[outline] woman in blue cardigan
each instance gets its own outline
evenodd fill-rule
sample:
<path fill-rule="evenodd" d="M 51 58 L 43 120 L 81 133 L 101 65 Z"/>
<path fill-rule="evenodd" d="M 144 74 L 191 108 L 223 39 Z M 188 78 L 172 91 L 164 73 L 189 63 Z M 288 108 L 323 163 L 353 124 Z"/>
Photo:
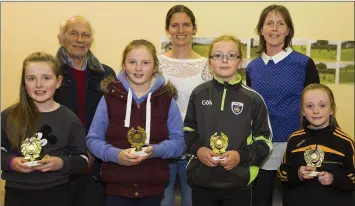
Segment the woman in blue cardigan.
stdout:
<path fill-rule="evenodd" d="M 264 99 L 269 112 L 271 125 L 273 132 L 273 143 L 274 149 L 270 156 L 263 164 L 255 181 L 253 189 L 253 206 L 272 205 L 273 192 L 277 169 L 281 162 L 282 157 L 286 147 L 288 137 L 295 131 L 299 129 L 300 118 L 299 113 L 300 103 L 302 90 L 308 85 L 312 83 L 319 83 L 319 76 L 313 60 L 307 56 L 292 50 L 292 39 L 294 35 L 294 26 L 289 11 L 283 5 L 271 5 L 262 10 L 256 30 L 260 40 L 259 51 L 260 56 L 249 63 L 247 67 L 247 77 L 246 81 L 247 85 L 262 95 Z"/>

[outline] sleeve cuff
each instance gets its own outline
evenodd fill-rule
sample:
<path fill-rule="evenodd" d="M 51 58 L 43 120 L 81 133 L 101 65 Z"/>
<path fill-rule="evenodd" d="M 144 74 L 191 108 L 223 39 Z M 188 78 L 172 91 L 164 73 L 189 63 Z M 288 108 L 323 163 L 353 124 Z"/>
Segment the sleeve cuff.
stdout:
<path fill-rule="evenodd" d="M 152 156 L 153 158 L 157 157 L 161 157 L 163 152 L 163 150 L 162 145 L 156 144 L 154 145 L 150 145 L 153 147 Z"/>
<path fill-rule="evenodd" d="M 119 164 L 119 157 L 118 159 L 119 154 L 122 150 L 118 148 L 113 147 L 109 147 L 111 148 L 108 148 L 104 157 L 104 161 L 106 162 L 108 161 L 113 162 Z"/>
<path fill-rule="evenodd" d="M 196 141 L 196 143 L 192 145 L 191 149 L 191 153 L 196 156 L 197 156 L 197 153 L 200 148 L 203 147 L 203 144 L 198 141 L 197 143 Z"/>
<path fill-rule="evenodd" d="M 331 187 L 339 189 L 343 191 L 349 191 L 353 190 L 353 183 L 347 175 L 339 171 L 335 171 L 333 172 L 332 173 L 333 177 L 333 181 L 330 185 Z"/>
<path fill-rule="evenodd" d="M 240 163 L 238 164 L 244 164 L 247 158 L 246 153 L 244 150 L 237 150 L 237 151 L 239 154 L 240 159 Z"/>
<path fill-rule="evenodd" d="M 293 184 L 297 185 L 302 183 L 303 181 L 303 179 L 300 179 L 299 173 L 298 172 L 298 168 L 297 170 L 295 169 L 294 169 L 290 171 L 288 175 L 288 180 L 291 182 L 293 182 Z"/>
<path fill-rule="evenodd" d="M 63 161 L 63 166 L 59 171 L 65 174 L 69 174 L 70 170 L 69 157 L 70 156 L 66 156 L 64 157 L 58 157 L 61 158 Z"/>
<path fill-rule="evenodd" d="M 5 163 L 4 161 L 5 167 L 2 167 L 1 170 L 6 171 L 13 170 L 12 163 L 13 159 L 17 157 L 18 156 L 9 156 L 8 155 L 7 160 Z M 4 166 L 3 164 L 2 166 Z"/>

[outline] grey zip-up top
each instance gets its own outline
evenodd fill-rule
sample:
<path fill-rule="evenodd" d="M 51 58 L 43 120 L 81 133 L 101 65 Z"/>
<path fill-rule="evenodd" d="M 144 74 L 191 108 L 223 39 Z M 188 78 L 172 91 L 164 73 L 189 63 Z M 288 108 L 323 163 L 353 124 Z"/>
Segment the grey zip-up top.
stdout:
<path fill-rule="evenodd" d="M 196 87 L 191 94 L 184 124 L 184 133 L 187 151 L 190 156 L 190 160 L 187 167 L 187 177 L 189 182 L 201 187 L 212 188 L 249 188 L 251 183 L 256 177 L 258 173 L 259 167 L 271 152 L 272 148 L 272 134 L 267 109 L 261 96 L 256 92 L 242 83 L 240 75 L 237 75 L 235 81 L 231 82 L 224 82 L 220 81 L 215 78 Z M 228 136 L 229 142 L 226 151 L 235 150 L 239 152 L 240 158 L 240 162 L 237 167 L 229 171 L 225 170 L 221 165 L 211 168 L 204 165 L 197 159 L 197 152 L 199 148 L 204 147 L 210 148 L 210 137 L 217 132 L 219 136 L 222 132 Z"/>

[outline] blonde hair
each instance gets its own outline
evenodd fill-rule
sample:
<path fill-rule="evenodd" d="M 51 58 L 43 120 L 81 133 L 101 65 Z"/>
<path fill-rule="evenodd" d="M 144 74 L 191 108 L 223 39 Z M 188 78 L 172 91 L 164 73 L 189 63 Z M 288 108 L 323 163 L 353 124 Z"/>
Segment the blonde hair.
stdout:
<path fill-rule="evenodd" d="M 303 114 L 303 107 L 305 94 L 310 91 L 318 90 L 322 90 L 326 92 L 327 96 L 329 97 L 332 114 L 329 119 L 329 124 L 332 130 L 339 126 L 335 116 L 336 114 L 336 105 L 334 95 L 330 88 L 327 86 L 323 84 L 318 84 L 314 83 L 316 84 L 311 84 L 309 85 L 303 90 L 301 98 L 300 111 L 301 118 L 300 127 L 303 128 L 309 125 L 309 123 L 305 116 Z"/>
<path fill-rule="evenodd" d="M 122 56 L 122 60 L 121 65 L 123 69 L 128 53 L 137 48 L 142 47 L 146 47 L 149 51 L 153 57 L 154 63 L 154 67 L 155 71 L 158 71 L 155 73 L 161 74 L 160 70 L 159 69 L 159 61 L 157 55 L 156 49 L 154 45 L 150 42 L 146 40 L 142 39 L 138 39 L 140 40 L 134 40 L 129 43 L 124 50 Z"/>
<path fill-rule="evenodd" d="M 221 36 L 220 36 L 215 39 L 214 40 L 211 44 L 209 48 L 208 58 L 211 58 L 212 53 L 212 49 L 215 43 L 222 41 L 230 41 L 234 42 L 237 46 L 238 52 L 240 56 L 240 61 L 242 61 L 242 45 L 241 41 L 237 37 L 230 35 L 223 35 Z"/>

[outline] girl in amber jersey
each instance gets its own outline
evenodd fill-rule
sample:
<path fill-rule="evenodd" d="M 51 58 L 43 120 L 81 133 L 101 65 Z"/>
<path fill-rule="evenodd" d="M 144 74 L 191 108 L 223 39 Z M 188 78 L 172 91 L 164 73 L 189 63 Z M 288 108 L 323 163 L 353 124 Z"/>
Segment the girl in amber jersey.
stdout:
<path fill-rule="evenodd" d="M 354 140 L 340 129 L 335 116 L 336 110 L 336 106 L 333 93 L 327 86 L 320 84 L 311 84 L 305 88 L 302 94 L 301 109 L 301 121 L 302 129 L 295 132 L 289 138 L 286 151 L 279 169 L 278 174 L 284 189 L 284 205 L 289 206 L 297 206 L 301 205 L 308 206 L 318 205 L 329 206 L 339 205 L 346 206 L 352 206 L 355 204 L 352 198 L 352 192 L 355 186 L 354 163 Z"/>

